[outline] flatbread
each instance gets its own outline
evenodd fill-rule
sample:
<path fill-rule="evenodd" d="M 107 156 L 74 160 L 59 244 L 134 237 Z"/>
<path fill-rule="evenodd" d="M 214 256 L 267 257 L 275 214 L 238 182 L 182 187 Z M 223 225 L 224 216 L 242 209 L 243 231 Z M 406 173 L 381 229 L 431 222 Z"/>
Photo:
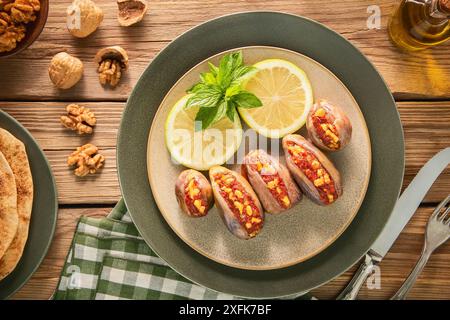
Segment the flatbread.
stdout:
<path fill-rule="evenodd" d="M 3 256 L 0 260 L 0 280 L 4 278 L 15 269 L 22 255 L 28 236 L 29 225 L 31 217 L 33 198 L 33 184 L 31 172 L 26 151 L 24 144 L 7 131 L 0 128 L 0 150 L 4 155 L 14 175 L 17 189 L 17 203 L 18 225 L 17 232 L 11 244 Z"/>
<path fill-rule="evenodd" d="M 2 258 L 15 237 L 18 227 L 17 197 L 17 192 L 15 180 L 13 173 L 4 155 L 0 151 L 0 258 Z"/>

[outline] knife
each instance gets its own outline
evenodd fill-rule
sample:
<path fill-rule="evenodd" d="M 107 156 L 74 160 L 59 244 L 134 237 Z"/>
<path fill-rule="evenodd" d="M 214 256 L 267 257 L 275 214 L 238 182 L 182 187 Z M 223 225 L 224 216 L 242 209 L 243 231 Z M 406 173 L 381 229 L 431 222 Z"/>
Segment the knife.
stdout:
<path fill-rule="evenodd" d="M 352 279 L 347 286 L 337 298 L 339 300 L 352 300 L 356 299 L 360 289 L 365 282 L 367 278 L 372 272 L 374 266 L 380 263 L 417 209 L 434 182 L 450 162 L 450 146 L 432 157 L 418 173 L 405 190 L 398 200 L 387 222 L 382 231 L 366 254 L 362 263 Z"/>

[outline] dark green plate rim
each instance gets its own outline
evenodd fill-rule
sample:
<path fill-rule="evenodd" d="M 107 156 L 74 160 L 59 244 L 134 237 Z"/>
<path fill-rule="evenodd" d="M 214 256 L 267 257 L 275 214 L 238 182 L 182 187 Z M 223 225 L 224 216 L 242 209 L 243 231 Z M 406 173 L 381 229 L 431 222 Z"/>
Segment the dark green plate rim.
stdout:
<path fill-rule="evenodd" d="M 267 298 L 286 296 L 308 291 L 329 281 L 343 273 L 365 254 L 382 230 L 390 215 L 400 192 L 404 173 L 404 140 L 402 127 L 394 99 L 384 81 L 375 68 L 362 53 L 343 37 L 321 24 L 307 18 L 279 12 L 263 12 L 259 11 L 234 14 L 221 17 L 202 24 L 181 35 L 158 54 L 142 75 L 127 102 L 118 136 L 118 150 L 117 163 L 122 194 L 133 220 L 143 237 L 156 253 L 178 272 L 192 281 L 215 290 L 244 297 Z M 146 158 L 147 139 L 154 114 L 167 92 L 182 75 L 199 62 L 215 54 L 229 49 L 253 45 L 264 45 L 284 48 L 299 52 L 314 59 L 332 71 L 347 87 L 360 105 L 368 126 L 372 144 L 373 162 L 370 184 L 363 204 L 354 221 L 334 243 L 320 254 L 304 262 L 287 268 L 265 271 L 252 271 L 236 269 L 216 263 L 197 253 L 188 246 L 170 229 L 156 206 L 147 177 Z"/>
<path fill-rule="evenodd" d="M 5 299 L 11 296 L 21 288 L 31 277 L 40 265 L 45 257 L 52 241 L 56 226 L 58 206 L 56 184 L 48 160 L 39 146 L 28 130 L 23 127 L 18 121 L 4 111 L 0 110 L 0 127 L 8 131 L 25 144 L 33 177 L 34 193 L 33 205 L 28 240 L 22 257 L 14 271 L 0 282 L 0 299 Z"/>

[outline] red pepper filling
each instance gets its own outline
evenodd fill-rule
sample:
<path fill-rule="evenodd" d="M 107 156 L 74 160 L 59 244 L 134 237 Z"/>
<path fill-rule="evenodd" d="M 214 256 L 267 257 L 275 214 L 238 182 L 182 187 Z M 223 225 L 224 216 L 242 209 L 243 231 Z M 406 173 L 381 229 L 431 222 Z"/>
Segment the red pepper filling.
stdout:
<path fill-rule="evenodd" d="M 234 176 L 230 174 L 223 174 L 219 173 L 214 175 L 213 178 L 215 182 L 220 188 L 220 194 L 226 202 L 228 206 L 237 219 L 251 237 L 255 236 L 261 229 L 263 224 L 261 213 L 252 198 L 251 195 L 246 192 L 242 184 L 238 182 Z"/>
<path fill-rule="evenodd" d="M 199 186 L 198 181 L 193 177 L 186 183 L 184 191 L 185 198 L 185 202 L 187 206 L 190 213 L 195 216 L 204 216 L 208 213 L 208 208 L 207 204 L 203 198 Z"/>
<path fill-rule="evenodd" d="M 333 203 L 338 197 L 334 182 L 329 173 L 322 165 L 315 155 L 308 150 L 292 142 L 288 142 L 288 151 L 292 159 L 297 166 L 314 185 L 318 191 L 321 199 L 324 203 L 329 204 Z"/>
<path fill-rule="evenodd" d="M 326 112 L 326 110 L 320 107 L 312 116 L 312 122 L 315 129 L 317 135 L 324 145 L 331 149 L 336 150 L 340 148 L 340 144 L 339 135 L 337 129 L 335 125 L 333 125 L 334 120 L 330 114 Z"/>
<path fill-rule="evenodd" d="M 269 190 L 272 195 L 283 208 L 289 208 L 291 203 L 289 197 L 287 188 L 283 180 L 272 165 L 267 162 L 263 163 L 258 161 L 254 164 L 251 164 L 252 169 L 257 171 Z"/>

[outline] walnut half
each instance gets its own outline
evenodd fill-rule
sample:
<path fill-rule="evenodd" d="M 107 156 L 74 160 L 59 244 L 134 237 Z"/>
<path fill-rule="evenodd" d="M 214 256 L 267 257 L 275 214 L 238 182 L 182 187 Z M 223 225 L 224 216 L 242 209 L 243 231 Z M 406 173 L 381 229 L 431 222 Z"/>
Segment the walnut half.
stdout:
<path fill-rule="evenodd" d="M 93 132 L 93 128 L 96 124 L 95 113 L 91 112 L 89 108 L 81 107 L 75 104 L 70 104 L 66 107 L 67 115 L 61 116 L 60 120 L 63 126 L 77 132 L 79 135 L 86 134 L 90 134 Z"/>
<path fill-rule="evenodd" d="M 113 87 L 117 86 L 120 80 L 122 75 L 122 71 L 126 70 L 128 66 L 128 56 L 126 52 L 122 47 L 118 46 L 113 46 L 104 48 L 98 51 L 95 57 L 95 60 L 98 64 L 99 81 L 103 85 L 108 84 Z"/>
<path fill-rule="evenodd" d="M 86 144 L 82 146 L 77 148 L 68 158 L 67 162 L 69 166 L 76 166 L 76 169 L 74 171 L 75 175 L 81 177 L 85 176 L 89 174 L 93 174 L 104 165 L 105 157 L 98 152 L 98 148 L 92 144 Z"/>

